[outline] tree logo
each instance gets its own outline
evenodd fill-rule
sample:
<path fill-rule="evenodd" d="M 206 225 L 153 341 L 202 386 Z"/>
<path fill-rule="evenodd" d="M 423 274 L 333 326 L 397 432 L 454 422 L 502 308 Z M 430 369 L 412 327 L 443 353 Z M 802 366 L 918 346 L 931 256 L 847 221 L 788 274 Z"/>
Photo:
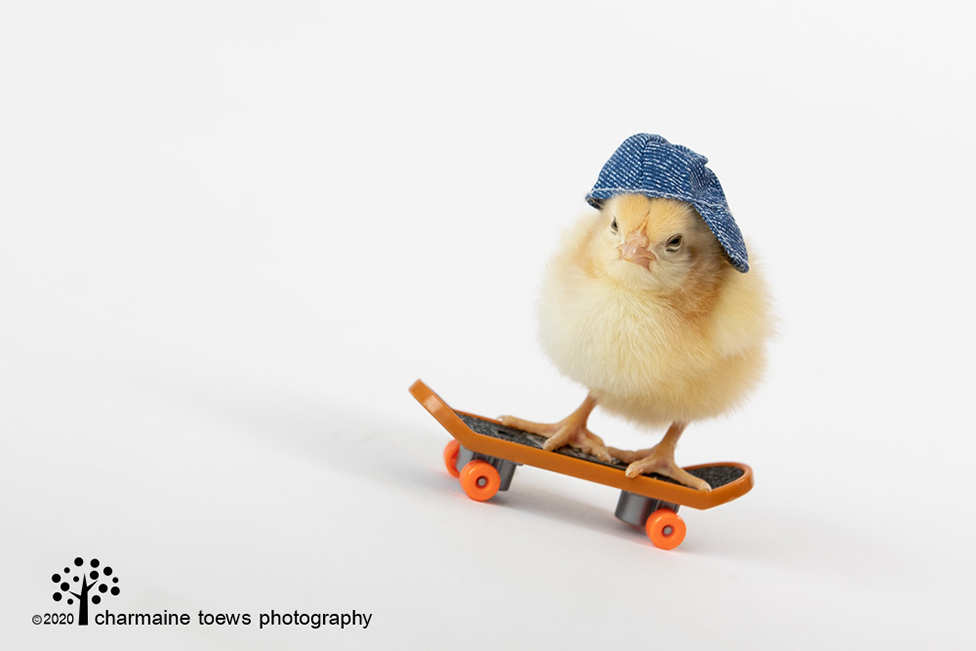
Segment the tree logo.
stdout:
<path fill-rule="evenodd" d="M 78 556 L 73 562 L 75 567 L 74 574 L 72 568 L 64 567 L 63 574 L 55 573 L 52 577 L 52 582 L 58 585 L 58 590 L 53 595 L 53 600 L 60 603 L 67 593 L 74 598 L 67 598 L 66 604 L 73 604 L 75 598 L 79 602 L 78 625 L 88 625 L 88 610 L 89 600 L 96 605 L 100 603 L 103 595 L 117 596 L 120 592 L 118 585 L 119 579 L 113 575 L 113 569 L 107 566 L 100 568 L 100 560 L 92 558 L 89 564 L 90 570 L 83 569 L 84 559 Z"/>

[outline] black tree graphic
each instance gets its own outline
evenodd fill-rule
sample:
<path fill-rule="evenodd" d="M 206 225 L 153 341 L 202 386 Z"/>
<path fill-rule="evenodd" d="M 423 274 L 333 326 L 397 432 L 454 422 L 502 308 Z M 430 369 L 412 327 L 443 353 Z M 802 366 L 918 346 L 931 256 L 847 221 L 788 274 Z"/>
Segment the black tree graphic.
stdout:
<path fill-rule="evenodd" d="M 71 595 L 79 600 L 79 625 L 88 625 L 88 616 L 89 594 L 97 587 L 97 594 L 91 595 L 90 599 L 93 604 L 99 604 L 106 593 L 116 596 L 120 593 L 117 577 L 112 576 L 113 572 L 112 567 L 105 566 L 99 573 L 100 560 L 91 558 L 89 572 L 82 568 L 84 561 L 80 556 L 73 560 L 78 573 L 71 577 L 72 569 L 66 566 L 61 574 L 55 574 L 51 577 L 53 582 L 58 585 L 59 591 L 53 594 L 54 601 L 60 602 L 64 597 L 64 593 Z M 69 597 L 66 602 L 71 605 L 75 601 Z M 72 583 L 79 584 L 74 586 L 76 591 L 72 591 Z M 109 580 L 113 584 L 110 588 L 108 584 Z"/>

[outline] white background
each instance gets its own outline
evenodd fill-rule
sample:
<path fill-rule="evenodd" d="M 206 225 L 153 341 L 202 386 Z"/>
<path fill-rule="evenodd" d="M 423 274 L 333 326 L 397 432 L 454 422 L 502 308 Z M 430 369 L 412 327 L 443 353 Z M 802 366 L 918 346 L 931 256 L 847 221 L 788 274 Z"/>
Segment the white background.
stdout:
<path fill-rule="evenodd" d="M 3 648 L 528 648 L 551 642 L 565 648 L 657 646 L 682 649 L 971 648 L 974 641 L 972 288 L 974 97 L 971 21 L 955 3 L 771 2 L 487 3 L 192 2 L 3 3 L 0 19 L 0 521 L 4 565 L 0 631 Z M 582 199 L 621 140 L 643 130 L 707 154 L 743 231 L 774 288 L 779 326 L 766 383 L 731 417 L 691 425 L 677 453 L 681 464 L 730 459 L 753 465 L 757 487 L 743 499 L 710 511 L 683 510 L 689 535 L 678 551 L 664 552 L 612 516 L 617 491 L 530 468 L 519 469 L 510 492 L 482 505 L 466 499 L 439 459 L 448 436 L 406 391 L 421 376 L 453 406 L 478 413 L 558 420 L 578 404 L 585 390 L 558 375 L 535 344 L 534 300 L 542 270 L 563 229 L 588 209 Z M 373 613 L 369 629 L 34 627 L 33 614 L 69 611 L 52 600 L 51 575 L 77 555 L 114 566 L 123 592 L 92 612 L 357 612 Z M 592 428 L 619 447 L 652 445 L 659 436 L 597 413 Z"/>

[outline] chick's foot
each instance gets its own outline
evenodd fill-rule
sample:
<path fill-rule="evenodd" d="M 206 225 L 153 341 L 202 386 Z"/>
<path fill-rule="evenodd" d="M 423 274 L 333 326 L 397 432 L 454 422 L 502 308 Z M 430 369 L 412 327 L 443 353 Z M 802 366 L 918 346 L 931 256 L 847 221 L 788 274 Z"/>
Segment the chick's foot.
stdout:
<path fill-rule="evenodd" d="M 571 421 L 571 417 L 557 423 L 549 424 L 537 423 L 509 416 L 503 416 L 498 420 L 504 425 L 546 437 L 543 449 L 553 451 L 567 445 L 597 457 L 606 462 L 611 462 L 611 457 L 605 444 L 601 438 L 588 430 L 585 426 Z"/>
<path fill-rule="evenodd" d="M 686 486 L 704 491 L 710 491 L 711 487 L 707 482 L 689 473 L 678 466 L 674 460 L 673 451 L 666 447 L 662 450 L 660 445 L 649 449 L 634 451 L 627 451 L 614 448 L 607 448 L 610 454 L 620 460 L 629 463 L 626 473 L 627 477 L 633 478 L 643 474 L 656 474 L 670 478 Z"/>
<path fill-rule="evenodd" d="M 589 415 L 597 402 L 589 395 L 582 405 L 568 417 L 557 423 L 549 424 L 536 423 L 509 416 L 502 416 L 499 420 L 504 425 L 546 437 L 543 449 L 553 451 L 567 445 L 592 455 L 606 462 L 612 462 L 610 454 L 602 439 L 588 430 L 586 424 Z"/>

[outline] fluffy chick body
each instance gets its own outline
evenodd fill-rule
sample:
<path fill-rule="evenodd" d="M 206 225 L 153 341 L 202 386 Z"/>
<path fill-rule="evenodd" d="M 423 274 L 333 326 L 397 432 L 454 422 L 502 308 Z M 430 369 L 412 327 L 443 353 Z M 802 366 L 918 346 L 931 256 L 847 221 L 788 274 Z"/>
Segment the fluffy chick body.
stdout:
<path fill-rule="evenodd" d="M 764 343 L 770 331 L 767 291 L 759 270 L 754 267 L 744 275 L 728 264 L 720 244 L 695 209 L 683 201 L 634 195 L 620 195 L 606 202 L 598 217 L 587 215 L 566 233 L 546 272 L 539 302 L 540 341 L 547 354 L 563 374 L 587 387 L 598 405 L 644 427 L 692 421 L 717 416 L 739 404 L 760 379 L 765 364 Z M 620 249 L 628 233 L 643 232 L 647 248 L 657 258 L 644 265 L 622 259 Z M 668 243 L 678 233 L 683 239 L 677 252 L 668 251 Z"/>

